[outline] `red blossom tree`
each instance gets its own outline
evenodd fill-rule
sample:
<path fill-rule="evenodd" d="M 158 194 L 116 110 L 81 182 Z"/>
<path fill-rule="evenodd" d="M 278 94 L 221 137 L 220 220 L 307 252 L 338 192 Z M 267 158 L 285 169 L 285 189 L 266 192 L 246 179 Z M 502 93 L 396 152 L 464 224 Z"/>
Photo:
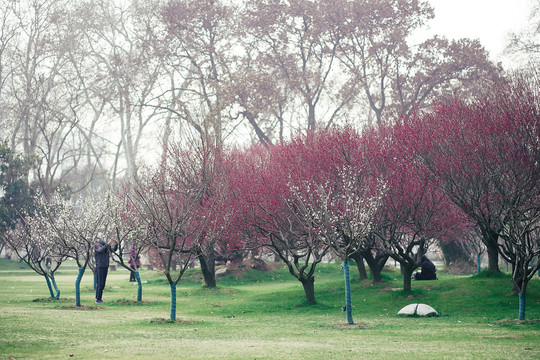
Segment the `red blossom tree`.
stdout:
<path fill-rule="evenodd" d="M 451 200 L 457 206 L 478 226 L 488 253 L 490 271 L 498 271 L 497 257 L 499 253 L 513 265 L 513 278 L 515 289 L 520 295 L 520 319 L 525 315 L 525 296 L 527 284 L 538 265 L 530 267 L 530 262 L 540 251 L 537 234 L 540 172 L 540 113 L 538 109 L 540 82 L 534 73 L 511 80 L 511 84 L 495 85 L 471 103 L 456 100 L 450 103 L 438 104 L 434 112 L 417 116 L 410 120 L 409 128 L 416 137 L 411 143 L 425 166 Z"/>
<path fill-rule="evenodd" d="M 297 143 L 292 143 L 273 147 L 269 151 L 257 146 L 237 155 L 234 168 L 230 169 L 229 177 L 232 184 L 237 209 L 236 222 L 243 233 L 253 235 L 250 241 L 268 249 L 278 256 L 287 266 L 290 273 L 302 283 L 307 303 L 315 303 L 314 280 L 316 265 L 321 262 L 328 249 L 310 225 L 305 223 L 298 216 L 296 205 L 291 201 L 291 193 L 288 185 L 292 181 L 302 178 L 310 177 L 311 170 L 303 157 L 310 154 Z"/>
<path fill-rule="evenodd" d="M 292 177 L 288 184 L 291 195 L 290 202 L 304 227 L 312 229 L 319 238 L 343 261 L 342 265 L 345 274 L 346 312 L 348 324 L 353 324 L 348 261 L 352 254 L 358 254 L 365 248 L 373 217 L 380 207 L 385 185 L 383 180 L 372 177 L 360 148 L 360 137 L 349 128 L 341 130 L 321 132 L 310 134 L 302 141 L 297 140 L 294 142 L 304 146 L 304 151 L 308 154 L 303 161 L 304 167 L 310 170 L 310 176 L 297 179 Z"/>
<path fill-rule="evenodd" d="M 370 143 L 374 145 L 371 154 L 374 163 L 379 169 L 380 176 L 385 179 L 387 186 L 381 209 L 375 219 L 374 233 L 381 241 L 381 245 L 390 255 L 394 259 L 400 263 L 404 279 L 404 291 L 411 291 L 411 279 L 414 269 L 420 266 L 422 257 L 433 243 L 441 236 L 442 224 L 448 210 L 448 201 L 445 195 L 433 184 L 430 174 L 420 166 L 415 166 L 418 160 L 414 151 L 407 147 L 407 140 L 410 135 L 406 127 L 397 124 L 393 126 L 381 127 L 369 135 L 375 137 Z"/>
<path fill-rule="evenodd" d="M 499 235 L 503 228 L 504 200 L 496 193 L 492 180 L 493 176 L 498 176 L 489 162 L 485 161 L 492 157 L 492 151 L 486 141 L 499 131 L 492 125 L 481 122 L 482 117 L 477 118 L 472 110 L 463 102 L 456 101 L 445 105 L 440 105 L 431 113 L 413 118 L 408 128 L 410 132 L 409 141 L 409 147 L 415 148 L 423 166 L 431 173 L 440 188 L 444 191 L 454 204 L 464 211 L 472 222 L 478 227 L 487 250 L 489 271 L 498 273 L 498 243 Z"/>

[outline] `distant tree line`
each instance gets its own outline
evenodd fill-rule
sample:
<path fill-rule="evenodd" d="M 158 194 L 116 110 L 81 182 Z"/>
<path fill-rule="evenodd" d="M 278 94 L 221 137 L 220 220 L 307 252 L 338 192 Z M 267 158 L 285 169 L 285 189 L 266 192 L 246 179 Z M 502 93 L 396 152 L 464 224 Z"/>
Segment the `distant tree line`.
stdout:
<path fill-rule="evenodd" d="M 0 0 L 0 138 L 9 148 L 38 161 L 29 171 L 29 180 L 48 198 L 60 187 L 74 194 L 84 194 L 85 189 L 115 188 L 124 180 L 137 175 L 140 166 L 166 156 L 171 145 L 196 139 L 219 149 L 222 145 L 259 143 L 269 146 L 306 132 L 346 125 L 359 129 L 367 125 L 381 126 L 400 114 L 407 114 L 431 106 L 431 101 L 457 95 L 466 99 L 488 83 L 499 80 L 503 70 L 489 60 L 487 52 L 477 40 L 433 38 L 418 44 L 412 42 L 411 34 L 428 23 L 435 14 L 426 1 L 306 0 L 282 1 L 255 0 L 235 1 L 96 0 L 72 1 Z"/>

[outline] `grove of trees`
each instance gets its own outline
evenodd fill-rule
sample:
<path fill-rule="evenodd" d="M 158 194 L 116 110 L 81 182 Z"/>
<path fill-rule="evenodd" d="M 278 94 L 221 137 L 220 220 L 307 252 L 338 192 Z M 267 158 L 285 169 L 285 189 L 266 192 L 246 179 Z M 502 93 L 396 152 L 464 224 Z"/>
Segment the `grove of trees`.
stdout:
<path fill-rule="evenodd" d="M 519 319 L 525 318 L 526 286 L 540 265 L 540 75 L 535 72 L 510 76 L 490 61 L 479 41 L 466 39 L 452 41 L 436 37 L 419 44 L 411 43 L 410 35 L 434 16 L 426 1 L 309 0 L 179 1 L 14 1 L 0 0 L 2 15 L 0 41 L 0 151 L 2 197 L 0 238 L 49 283 L 59 263 L 70 257 L 78 266 L 76 306 L 81 306 L 79 284 L 86 268 L 93 268 L 93 245 L 98 232 L 118 240 L 120 247 L 112 259 L 135 273 L 139 284 L 137 300 L 142 301 L 139 272 L 129 264 L 129 252 L 152 254 L 167 279 L 171 294 L 171 321 L 176 320 L 176 285 L 195 260 L 201 265 L 205 286 L 216 287 L 215 266 L 217 259 L 233 259 L 237 254 L 274 255 L 302 285 L 307 303 L 316 303 L 315 278 L 317 264 L 328 258 L 339 259 L 345 271 L 346 315 L 353 324 L 348 263 L 352 257 L 361 269 L 366 261 L 374 282 L 381 282 L 381 271 L 389 257 L 401 265 L 404 291 L 412 291 L 411 277 L 421 258 L 434 244 L 469 256 L 487 250 L 489 272 L 499 272 L 499 257 L 511 264 L 514 289 L 520 297 Z"/>

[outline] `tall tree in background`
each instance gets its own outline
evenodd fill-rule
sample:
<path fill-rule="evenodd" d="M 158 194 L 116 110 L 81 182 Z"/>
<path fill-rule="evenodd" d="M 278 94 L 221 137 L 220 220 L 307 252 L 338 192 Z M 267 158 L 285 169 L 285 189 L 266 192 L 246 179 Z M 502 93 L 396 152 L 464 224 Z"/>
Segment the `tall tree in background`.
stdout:
<path fill-rule="evenodd" d="M 13 18 L 19 25 L 17 33 L 12 39 L 10 50 L 9 87 L 4 94 L 10 98 L 4 101 L 8 105 L 5 109 L 4 118 L 10 125 L 10 147 L 20 149 L 26 156 L 37 155 L 39 164 L 33 175 L 39 182 L 45 196 L 49 196 L 77 165 L 81 157 L 81 144 L 85 143 L 79 136 L 75 126 L 77 120 L 75 114 L 79 111 L 80 104 L 77 94 L 78 85 L 67 57 L 73 42 L 62 22 L 63 10 L 69 7 L 69 2 L 56 0 L 51 2 L 41 3 L 26 1 L 14 3 L 12 10 Z"/>
<path fill-rule="evenodd" d="M 14 227 L 23 214 L 27 213 L 31 214 L 33 207 L 33 191 L 28 183 L 28 174 L 33 165 L 31 158 L 25 158 L 8 147 L 6 143 L 0 143 L 0 233 L 5 231 L 9 228 Z"/>
<path fill-rule="evenodd" d="M 530 11 L 529 20 L 519 32 L 513 33 L 511 34 L 506 50 L 508 54 L 520 61 L 521 64 L 533 68 L 537 68 L 540 61 L 540 0 L 530 0 Z"/>
<path fill-rule="evenodd" d="M 88 0 L 77 2 L 58 0 L 42 3 L 26 0 L 14 2 L 3 2 L 2 33 L 0 40 L 1 128 L 9 139 L 10 147 L 39 156 L 40 164 L 35 174 L 47 196 L 62 182 L 77 192 L 87 186 L 114 185 L 120 177 L 136 174 L 138 164 L 148 161 L 148 157 L 166 154 L 168 145 L 193 136 L 220 149 L 222 144 L 257 140 L 267 145 L 296 136 L 295 132 L 324 128 L 345 123 L 360 127 L 369 115 L 364 109 L 370 109 L 377 122 L 423 107 L 438 95 L 475 91 L 471 81 L 493 78 L 498 69 L 487 61 L 482 47 L 476 42 L 464 40 L 450 42 L 435 37 L 414 48 L 407 43 L 409 34 L 429 21 L 433 13 L 425 2 L 393 1 L 283 1 L 249 0 L 239 2 L 217 1 L 116 1 Z M 152 146 L 157 141 L 162 147 Z"/>
<path fill-rule="evenodd" d="M 98 72 L 101 83 L 95 84 L 105 91 L 101 96 L 106 105 L 104 115 L 108 114 L 112 115 L 109 123 L 104 123 L 102 117 L 100 125 L 114 129 L 111 135 L 120 135 L 120 140 L 110 136 L 109 141 L 117 144 L 111 174 L 114 180 L 125 167 L 125 177 L 129 178 L 137 174 L 137 164 L 140 160 L 140 152 L 145 144 L 141 140 L 149 131 L 149 125 L 158 114 L 157 109 L 146 106 L 157 96 L 156 90 L 163 71 L 163 58 L 152 51 L 154 43 L 154 33 L 148 23 L 151 19 L 146 16 L 134 1 L 126 2 L 94 0 L 94 9 L 90 14 L 95 21 L 87 24 L 85 32 L 85 49 L 94 69 Z"/>
<path fill-rule="evenodd" d="M 305 0 L 283 1 L 251 0 L 246 2 L 242 19 L 243 46 L 245 50 L 251 76 L 267 78 L 270 74 L 270 83 L 263 86 L 255 86 L 254 90 L 263 92 L 273 98 L 273 104 L 266 103 L 264 108 L 267 116 L 271 115 L 270 121 L 283 122 L 283 108 L 297 119 L 305 119 L 306 123 L 298 123 L 291 125 L 304 132 L 326 127 L 336 123 L 341 112 L 353 101 L 354 93 L 345 91 L 352 86 L 335 75 L 339 73 L 336 58 L 338 39 L 332 37 L 332 14 L 336 7 L 332 1 L 313 1 Z M 246 116 L 260 138 L 259 129 L 264 125 L 257 122 L 255 110 L 244 102 Z M 250 95 L 256 99 L 261 96 Z"/>
<path fill-rule="evenodd" d="M 234 51 L 236 38 L 234 34 L 236 23 L 234 15 L 236 11 L 234 5 L 224 1 L 190 1 L 170 1 L 162 9 L 162 17 L 168 32 L 168 53 L 171 70 L 174 78 L 179 79 L 176 83 L 181 84 L 182 88 L 174 89 L 175 93 L 171 107 L 182 121 L 192 128 L 206 146 L 212 146 L 220 150 L 227 136 L 228 122 L 223 110 L 230 105 L 231 99 L 225 90 L 225 84 L 230 81 L 230 71 L 235 65 Z"/>
<path fill-rule="evenodd" d="M 470 95 L 480 88 L 481 82 L 496 80 L 500 69 L 490 62 L 486 52 L 479 42 L 466 39 L 451 41 L 437 37 L 427 40 L 418 46 L 411 46 L 409 38 L 413 31 L 425 25 L 433 16 L 433 10 L 426 1 L 393 0 L 372 2 L 363 0 L 343 1 L 333 5 L 342 11 L 342 16 L 335 19 L 335 36 L 340 39 L 337 58 L 347 70 L 347 74 L 359 84 L 378 125 L 394 117 L 429 106 L 433 99 L 442 96 L 454 95 L 458 91 L 466 95 Z"/>

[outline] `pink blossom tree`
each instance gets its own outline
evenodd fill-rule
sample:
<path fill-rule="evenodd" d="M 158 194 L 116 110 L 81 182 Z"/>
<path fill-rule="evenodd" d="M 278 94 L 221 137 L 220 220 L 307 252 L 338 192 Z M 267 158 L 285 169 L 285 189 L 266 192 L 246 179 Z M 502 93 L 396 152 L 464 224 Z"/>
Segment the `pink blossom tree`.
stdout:
<path fill-rule="evenodd" d="M 228 184 L 225 180 L 225 171 L 223 161 L 223 150 L 210 146 L 201 145 L 191 156 L 192 165 L 191 163 L 192 171 L 198 175 L 194 177 L 206 185 L 204 194 L 196 210 L 199 217 L 205 220 L 205 225 L 197 240 L 196 253 L 200 264 L 205 286 L 208 287 L 216 287 L 215 265 L 220 247 L 220 243 L 224 240 L 232 225 L 233 213 L 236 210 L 231 205 L 230 193 Z M 191 172 L 184 168 L 179 170 L 186 174 Z M 182 156 L 180 153 L 174 156 Z"/>
<path fill-rule="evenodd" d="M 524 73 L 513 76 L 509 86 L 497 87 L 481 101 L 483 115 L 502 131 L 502 136 L 496 133 L 488 140 L 491 150 L 489 162 L 492 173 L 491 180 L 498 196 L 504 201 L 505 211 L 503 221 L 504 227 L 500 234 L 499 250 L 502 257 L 512 264 L 512 279 L 515 291 L 519 293 L 519 319 L 524 321 L 527 285 L 540 267 L 538 259 L 540 255 L 540 115 L 538 103 L 540 103 L 540 76 L 536 73 Z"/>
<path fill-rule="evenodd" d="M 456 101 L 450 104 L 438 106 L 432 113 L 416 117 L 410 121 L 410 146 L 416 148 L 423 165 L 436 180 L 440 188 L 444 191 L 454 204 L 464 211 L 472 222 L 477 225 L 482 235 L 482 239 L 486 247 L 488 256 L 488 268 L 490 272 L 499 272 L 498 261 L 498 242 L 500 233 L 503 228 L 504 200 L 497 195 L 491 180 L 493 176 L 491 165 L 481 160 L 490 158 L 491 150 L 487 144 L 486 140 L 493 136 L 495 129 L 480 122 L 481 118 L 475 118 L 474 112 L 464 103 Z"/>

